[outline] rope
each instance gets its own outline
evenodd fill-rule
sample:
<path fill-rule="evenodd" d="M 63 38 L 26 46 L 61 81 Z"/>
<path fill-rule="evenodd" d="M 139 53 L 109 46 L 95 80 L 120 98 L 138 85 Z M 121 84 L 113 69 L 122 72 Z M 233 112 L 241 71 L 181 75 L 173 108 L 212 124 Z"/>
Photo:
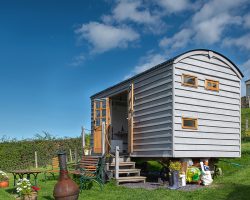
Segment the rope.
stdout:
<path fill-rule="evenodd" d="M 227 161 L 219 159 L 219 161 L 221 161 L 227 163 L 228 163 L 235 166 L 240 167 L 248 166 L 249 165 L 244 165 L 237 163 Z"/>
<path fill-rule="evenodd" d="M 87 131 L 92 131 L 89 129 L 87 129 L 83 127 L 82 129 L 86 130 Z"/>

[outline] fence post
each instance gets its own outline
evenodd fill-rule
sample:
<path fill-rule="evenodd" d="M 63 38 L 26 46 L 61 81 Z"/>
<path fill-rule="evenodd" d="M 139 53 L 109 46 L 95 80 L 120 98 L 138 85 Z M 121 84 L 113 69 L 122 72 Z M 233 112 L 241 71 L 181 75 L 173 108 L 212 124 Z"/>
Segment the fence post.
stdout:
<path fill-rule="evenodd" d="M 72 150 L 70 148 L 69 150 L 70 158 L 70 162 L 73 162 L 72 154 Z"/>
<path fill-rule="evenodd" d="M 77 165 L 78 161 L 78 151 L 77 153 L 78 149 L 76 147 L 75 149 L 75 162 Z"/>
<path fill-rule="evenodd" d="M 38 168 L 38 162 L 37 155 L 37 151 L 35 151 L 35 168 Z"/>
<path fill-rule="evenodd" d="M 105 122 L 102 122 L 102 138 L 101 136 L 102 140 L 102 156 L 106 155 L 105 154 Z"/>
<path fill-rule="evenodd" d="M 248 119 L 246 119 L 246 130 L 247 132 L 249 127 L 248 124 Z"/>
<path fill-rule="evenodd" d="M 85 130 L 83 126 L 82 129 L 82 134 L 81 132 L 82 138 L 82 150 L 83 156 L 85 154 L 84 149 L 85 151 Z"/>
<path fill-rule="evenodd" d="M 117 180 L 119 177 L 119 146 L 116 146 L 115 151 L 115 179 Z"/>

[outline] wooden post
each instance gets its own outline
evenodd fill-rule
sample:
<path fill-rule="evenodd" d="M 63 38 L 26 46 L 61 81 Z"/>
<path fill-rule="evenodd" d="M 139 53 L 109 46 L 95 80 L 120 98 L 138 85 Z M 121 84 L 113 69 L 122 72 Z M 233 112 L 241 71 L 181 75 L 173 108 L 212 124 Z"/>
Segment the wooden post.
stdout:
<path fill-rule="evenodd" d="M 82 134 L 81 132 L 82 140 L 82 152 L 84 156 L 85 144 L 85 130 L 83 126 L 82 128 Z"/>
<path fill-rule="evenodd" d="M 73 162 L 72 154 L 72 150 L 70 148 L 69 150 L 70 158 L 70 162 Z"/>
<path fill-rule="evenodd" d="M 78 150 L 79 149 L 75 148 L 75 162 L 77 165 L 78 161 Z"/>
<path fill-rule="evenodd" d="M 102 156 L 106 155 L 105 154 L 105 122 L 102 122 L 102 138 L 101 136 L 102 142 Z"/>
<path fill-rule="evenodd" d="M 37 151 L 35 151 L 35 168 L 38 168 L 38 162 L 37 155 Z"/>
<path fill-rule="evenodd" d="M 117 180 L 119 177 L 119 146 L 116 146 L 115 151 L 115 179 Z"/>
<path fill-rule="evenodd" d="M 248 124 L 248 119 L 246 119 L 246 130 L 247 132 L 249 127 Z"/>

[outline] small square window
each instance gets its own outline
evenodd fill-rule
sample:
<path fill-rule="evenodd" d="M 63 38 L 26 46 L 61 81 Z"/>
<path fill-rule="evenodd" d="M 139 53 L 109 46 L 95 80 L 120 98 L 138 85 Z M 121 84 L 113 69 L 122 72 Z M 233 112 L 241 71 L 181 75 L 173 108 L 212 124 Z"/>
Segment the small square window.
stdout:
<path fill-rule="evenodd" d="M 198 120 L 195 118 L 182 118 L 182 128 L 185 129 L 197 129 L 198 127 Z"/>
<path fill-rule="evenodd" d="M 205 80 L 205 88 L 208 90 L 219 91 L 219 81 L 207 80 Z"/>
<path fill-rule="evenodd" d="M 183 74 L 182 77 L 182 85 L 193 87 L 196 87 L 197 89 L 198 85 L 198 80 L 196 76 L 189 75 Z"/>

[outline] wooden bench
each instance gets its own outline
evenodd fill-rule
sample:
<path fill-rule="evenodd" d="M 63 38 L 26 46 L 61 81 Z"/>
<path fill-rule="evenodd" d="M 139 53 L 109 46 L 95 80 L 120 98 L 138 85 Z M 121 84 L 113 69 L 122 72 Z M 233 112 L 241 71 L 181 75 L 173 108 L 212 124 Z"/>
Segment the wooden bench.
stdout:
<path fill-rule="evenodd" d="M 55 173 L 59 173 L 60 171 L 59 166 L 59 162 L 58 157 L 56 157 L 52 158 L 51 168 L 52 167 L 50 170 L 46 170 L 44 173 L 45 179 L 46 181 L 48 177 L 47 175 L 48 173 L 52 175 L 55 180 Z"/>
<path fill-rule="evenodd" d="M 100 187 L 102 189 L 104 183 L 103 178 L 103 173 L 104 169 L 103 158 L 99 157 L 87 156 L 83 156 L 80 162 L 78 163 L 77 170 L 69 172 L 72 174 L 80 178 L 80 189 L 82 190 L 87 188 L 87 183 L 93 181 L 97 183 Z"/>

